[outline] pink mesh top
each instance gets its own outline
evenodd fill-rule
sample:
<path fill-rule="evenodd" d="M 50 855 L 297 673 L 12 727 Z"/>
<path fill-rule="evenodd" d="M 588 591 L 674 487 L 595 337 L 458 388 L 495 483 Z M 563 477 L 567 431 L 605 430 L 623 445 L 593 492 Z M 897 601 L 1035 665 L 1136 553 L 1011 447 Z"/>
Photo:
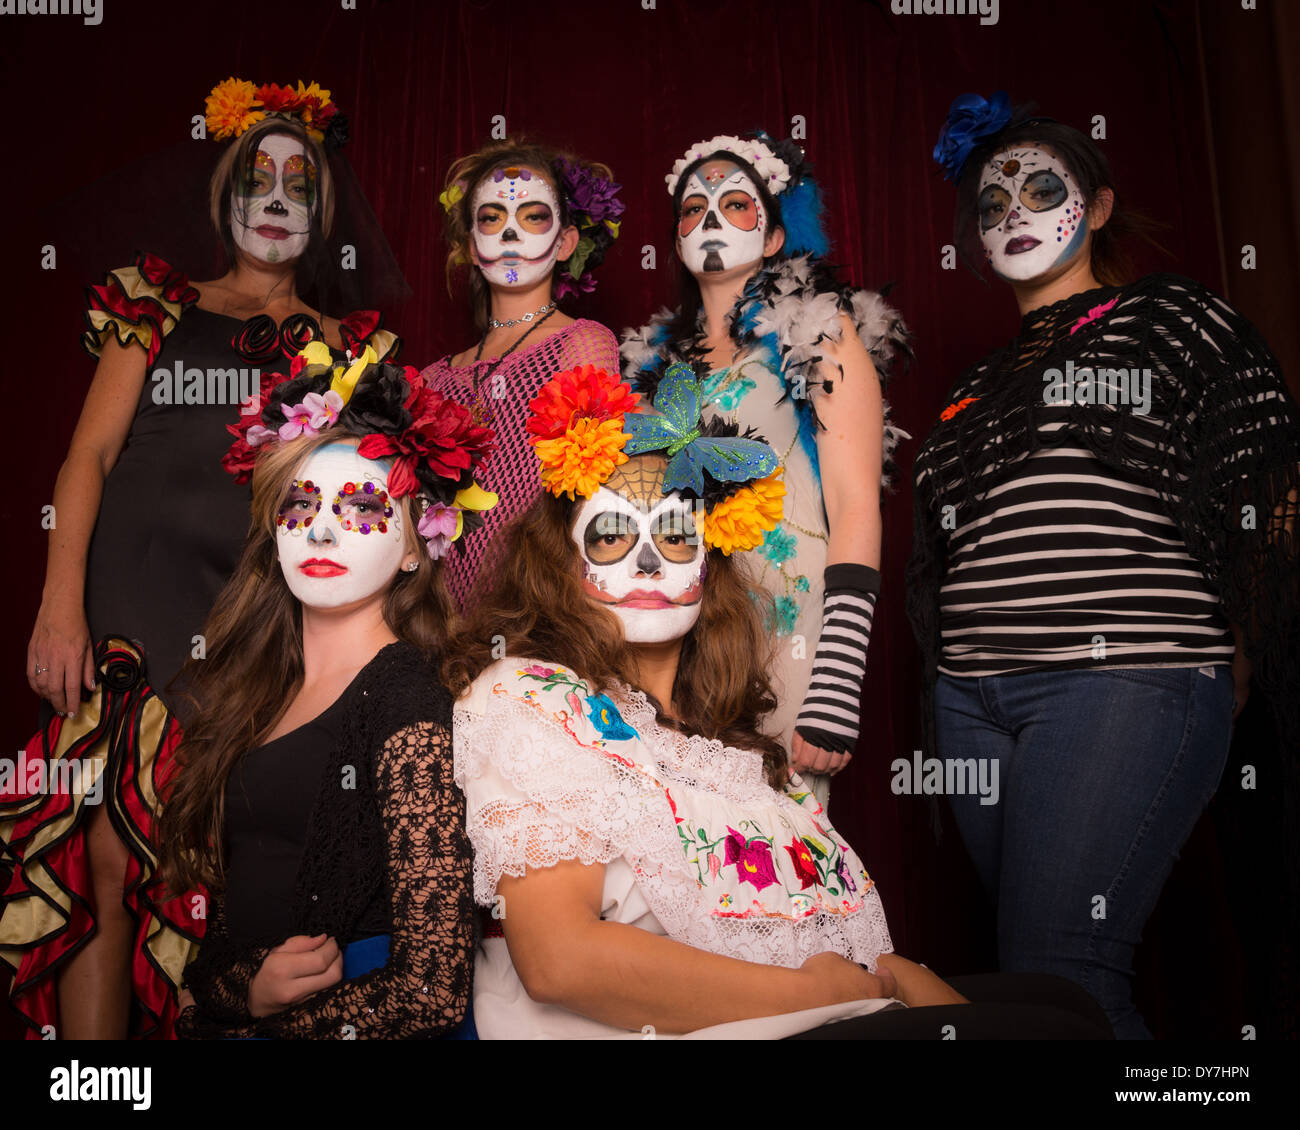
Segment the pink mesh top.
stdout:
<path fill-rule="evenodd" d="M 504 548 L 503 527 L 532 503 L 541 488 L 537 458 L 527 436 L 528 403 L 554 373 L 588 364 L 619 373 L 618 341 L 608 328 L 592 320 L 580 319 L 543 338 L 526 343 L 487 376 L 495 357 L 455 367 L 448 356 L 424 369 L 423 376 L 434 389 L 469 406 L 479 406 L 485 421 L 497 430 L 496 448 L 479 476 L 479 485 L 501 496 L 498 505 L 486 514 L 485 527 L 461 548 L 456 547 L 443 559 L 449 591 L 462 612 L 469 612 L 481 592 L 492 584 L 497 560 Z"/>

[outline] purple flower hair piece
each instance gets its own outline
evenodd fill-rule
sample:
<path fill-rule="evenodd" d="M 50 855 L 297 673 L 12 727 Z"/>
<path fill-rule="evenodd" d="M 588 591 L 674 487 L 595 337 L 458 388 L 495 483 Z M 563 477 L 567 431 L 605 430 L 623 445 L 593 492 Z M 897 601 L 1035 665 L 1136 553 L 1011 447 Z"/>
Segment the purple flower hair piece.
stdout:
<path fill-rule="evenodd" d="M 564 189 L 571 211 L 584 213 L 597 223 L 610 219 L 617 219 L 625 211 L 625 204 L 617 197 L 622 186 L 602 176 L 595 171 L 560 158 L 557 163 Z"/>
<path fill-rule="evenodd" d="M 558 157 L 556 165 L 560 189 L 565 199 L 570 221 L 579 230 L 580 238 L 576 249 L 564 264 L 556 285 L 556 297 L 589 292 L 596 288 L 592 272 L 603 260 L 605 253 L 619 236 L 620 218 L 626 207 L 619 195 L 622 186 L 593 169 Z"/>

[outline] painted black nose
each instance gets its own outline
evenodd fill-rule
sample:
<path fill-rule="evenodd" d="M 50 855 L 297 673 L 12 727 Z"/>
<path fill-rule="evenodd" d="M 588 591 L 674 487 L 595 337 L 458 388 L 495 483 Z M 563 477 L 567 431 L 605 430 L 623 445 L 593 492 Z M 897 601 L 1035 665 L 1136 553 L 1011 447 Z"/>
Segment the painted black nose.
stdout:
<path fill-rule="evenodd" d="M 662 563 L 661 559 L 650 545 L 646 544 L 642 547 L 636 559 L 637 569 L 648 576 L 652 576 L 659 571 Z"/>
<path fill-rule="evenodd" d="M 513 228 L 506 228 L 502 234 L 502 242 L 516 242 L 520 241 L 520 238 Z"/>
<path fill-rule="evenodd" d="M 264 210 L 265 214 L 284 215 L 288 215 L 287 209 L 283 202 L 279 200 L 272 200 Z"/>
<path fill-rule="evenodd" d="M 702 226 L 704 230 L 711 230 L 721 228 L 721 224 L 716 212 L 711 208 L 707 213 Z"/>

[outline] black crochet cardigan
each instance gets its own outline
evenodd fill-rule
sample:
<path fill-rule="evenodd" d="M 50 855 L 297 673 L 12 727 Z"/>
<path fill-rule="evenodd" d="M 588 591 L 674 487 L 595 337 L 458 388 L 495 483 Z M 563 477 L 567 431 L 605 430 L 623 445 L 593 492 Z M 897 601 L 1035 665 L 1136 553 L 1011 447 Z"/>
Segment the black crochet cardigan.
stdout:
<path fill-rule="evenodd" d="M 1245 649 L 1254 666 L 1253 680 L 1271 703 L 1291 777 L 1290 816 L 1296 818 L 1296 756 L 1300 743 L 1300 539 L 1296 501 L 1300 488 L 1300 410 L 1281 379 L 1276 360 L 1255 328 L 1215 294 L 1189 279 L 1154 274 L 1131 285 L 1090 290 L 1025 314 L 1019 336 L 972 367 L 955 384 L 942 418 L 917 454 L 913 549 L 908 571 L 907 610 L 923 652 L 925 744 L 933 751 L 933 693 L 940 655 L 939 592 L 946 566 L 945 506 L 959 526 L 975 509 L 977 499 L 1009 474 L 1014 463 L 1044 446 L 1082 445 L 1107 466 L 1133 473 L 1159 497 L 1220 599 L 1226 618 L 1243 629 Z M 1081 367 L 1151 370 L 1151 411 L 1143 416 L 1125 405 L 1076 404 L 1047 408 L 1045 370 L 1064 370 L 1068 360 Z M 1067 421 L 1056 433 L 1039 431 L 1046 419 Z"/>
<path fill-rule="evenodd" d="M 410 644 L 396 643 L 382 649 L 347 690 L 342 712 L 344 739 L 329 760 L 314 807 L 296 887 L 295 934 L 333 936 L 343 945 L 375 895 L 386 895 L 392 924 L 390 954 L 384 967 L 322 991 L 281 1012 L 257 1020 L 248 1013 L 248 986 L 271 948 L 285 940 L 277 936 L 238 946 L 225 930 L 223 894 L 212 894 L 206 932 L 198 957 L 185 971 L 196 1004 L 182 1012 L 176 1026 L 180 1038 L 434 1038 L 461 1024 L 469 1007 L 474 942 L 474 911 L 471 887 L 472 854 L 464 829 L 464 797 L 454 783 L 451 726 L 452 701 L 429 662 Z"/>

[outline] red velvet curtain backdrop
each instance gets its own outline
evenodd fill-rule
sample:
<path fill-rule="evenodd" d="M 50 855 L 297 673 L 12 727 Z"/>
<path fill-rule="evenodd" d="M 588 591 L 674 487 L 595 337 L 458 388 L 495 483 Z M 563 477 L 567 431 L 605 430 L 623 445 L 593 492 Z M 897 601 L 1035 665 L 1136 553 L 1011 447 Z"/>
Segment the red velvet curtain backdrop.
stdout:
<path fill-rule="evenodd" d="M 929 158 L 937 131 L 955 94 L 1000 89 L 1084 130 L 1101 129 L 1124 196 L 1169 226 L 1161 238 L 1169 257 L 1143 256 L 1142 268 L 1174 269 L 1222 290 L 1192 2 L 1098 0 L 1085 6 L 1002 0 L 996 25 L 983 26 L 977 15 L 895 15 L 888 0 L 597 0 L 454 0 L 358 0 L 354 9 L 334 0 L 195 0 L 181 8 L 164 0 L 105 0 L 102 24 L 89 28 L 73 17 L 4 17 L 1 78 L 9 137 L 4 271 L 9 434 L 19 453 L 20 483 L 0 495 L 12 575 L 6 645 L 0 658 L 9 750 L 26 740 L 37 715 L 22 669 L 43 575 L 46 536 L 39 523 L 94 366 L 78 349 L 82 288 L 111 263 L 39 264 L 43 244 L 60 245 L 60 231 L 37 228 L 38 207 L 98 177 L 186 139 L 211 85 L 231 75 L 262 81 L 318 80 L 351 118 L 352 140 L 346 151 L 415 293 L 388 321 L 406 340 L 404 360 L 418 365 L 471 343 L 472 333 L 462 290 L 447 296 L 437 200 L 449 162 L 487 140 L 499 114 L 511 135 L 527 134 L 608 163 L 624 186 L 623 233 L 580 311 L 620 331 L 675 299 L 665 174 L 691 141 L 760 127 L 784 136 L 798 124 L 825 191 L 835 259 L 858 285 L 897 284 L 892 296 L 915 334 L 917 364 L 889 390 L 897 420 L 914 438 L 901 446 L 902 482 L 887 502 L 883 595 L 871 655 L 864 739 L 852 767 L 836 779 L 832 815 L 879 881 L 900 951 L 953 971 L 992 964 L 974 878 L 952 833 L 934 847 L 930 802 L 891 795 L 889 762 L 917 749 L 918 656 L 903 611 L 903 572 L 910 545 L 910 463 L 960 370 L 1015 333 L 1019 321 L 1009 289 L 940 265 L 951 236 L 953 193 Z M 1273 128 L 1267 103 L 1256 107 L 1264 136 Z M 205 200 L 194 199 L 194 224 L 205 224 Z M 642 268 L 646 248 L 655 250 L 656 269 Z M 111 231 L 115 216 L 108 208 L 96 221 Z M 121 263 L 135 241 L 123 230 Z"/>

